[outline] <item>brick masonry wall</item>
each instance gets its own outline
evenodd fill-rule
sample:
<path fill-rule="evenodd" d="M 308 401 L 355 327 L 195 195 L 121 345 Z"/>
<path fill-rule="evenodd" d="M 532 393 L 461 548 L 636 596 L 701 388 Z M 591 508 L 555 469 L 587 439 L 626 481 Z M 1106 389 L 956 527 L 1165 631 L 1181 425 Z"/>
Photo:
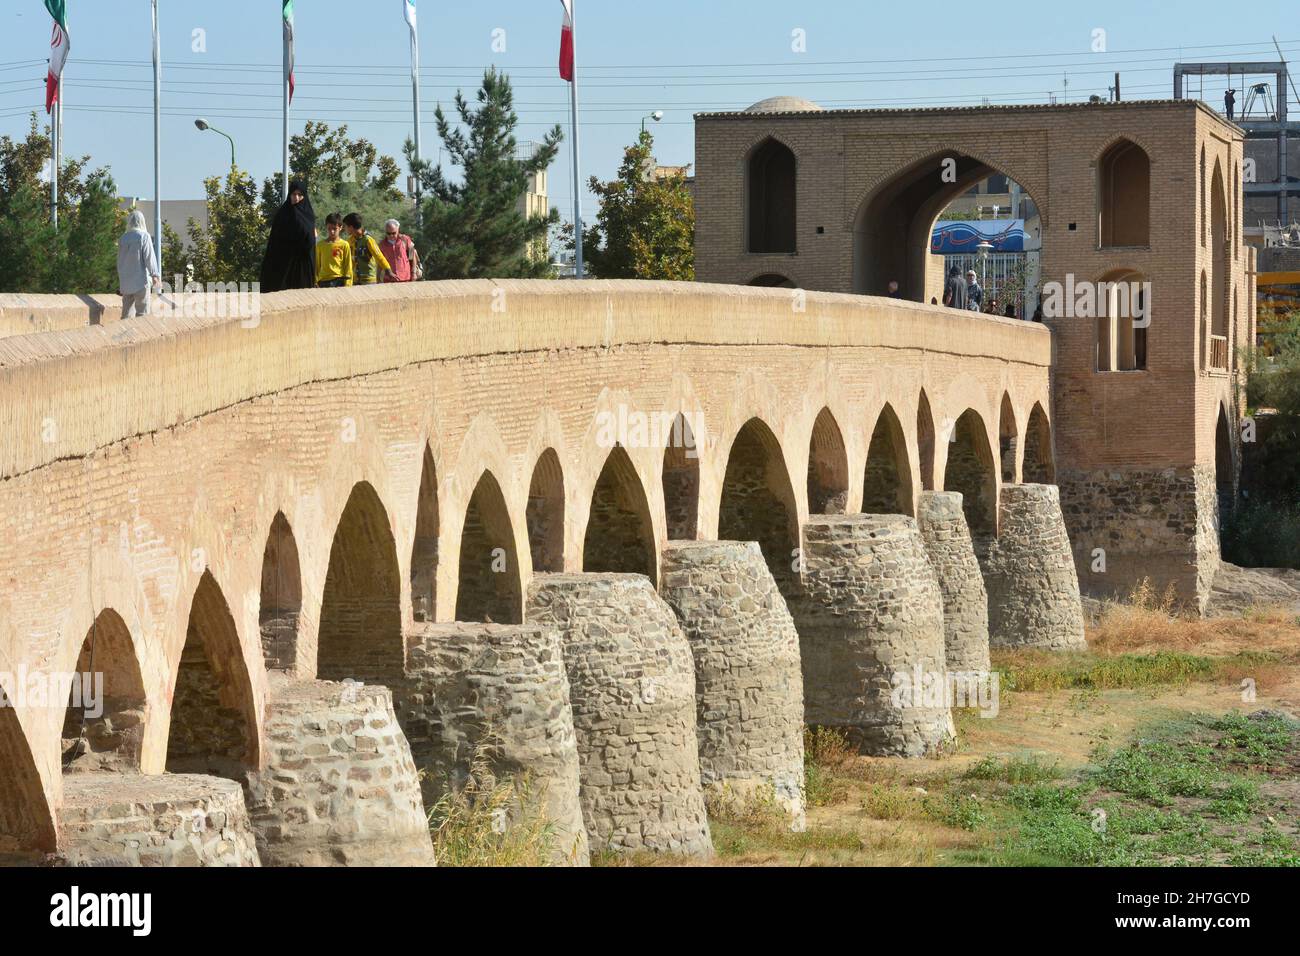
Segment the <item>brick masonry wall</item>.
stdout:
<path fill-rule="evenodd" d="M 558 629 L 562 637 L 581 767 L 581 801 L 592 852 L 655 851 L 705 855 L 713 852 L 702 792 L 696 729 L 695 673 L 690 647 L 672 612 L 643 576 L 607 574 L 537 575 L 529 592 L 528 617 L 534 622 Z"/>
<path fill-rule="evenodd" d="M 842 729 L 868 755 L 923 756 L 953 738 L 955 731 L 948 705 L 930 706 L 923 700 L 894 694 L 899 678 L 925 674 L 932 683 L 946 683 L 945 643 L 941 592 L 914 518 L 897 515 L 814 516 L 804 528 L 804 594 L 789 603 L 800 636 L 805 695 L 805 722 Z"/>
<path fill-rule="evenodd" d="M 735 800 L 742 806 L 751 795 L 774 800 L 789 813 L 793 827 L 803 830 L 805 818 L 803 731 L 803 688 L 798 635 L 786 604 L 755 542 L 675 542 L 664 549 L 661 593 L 678 617 L 694 656 L 697 729 L 702 786 L 721 801 Z"/>
<path fill-rule="evenodd" d="M 485 759 L 488 777 L 473 782 L 490 790 L 502 776 L 514 777 L 517 795 L 501 825 L 508 828 L 522 814 L 541 814 L 554 827 L 553 854 L 556 862 L 587 865 L 589 852 L 579 797 L 579 761 L 568 682 L 558 631 L 537 625 L 513 626 L 474 624 L 413 624 L 407 628 L 407 680 L 396 693 L 398 717 L 410 743 L 415 763 L 421 772 L 425 806 L 431 807 L 447 793 L 465 787 L 476 758 Z"/>

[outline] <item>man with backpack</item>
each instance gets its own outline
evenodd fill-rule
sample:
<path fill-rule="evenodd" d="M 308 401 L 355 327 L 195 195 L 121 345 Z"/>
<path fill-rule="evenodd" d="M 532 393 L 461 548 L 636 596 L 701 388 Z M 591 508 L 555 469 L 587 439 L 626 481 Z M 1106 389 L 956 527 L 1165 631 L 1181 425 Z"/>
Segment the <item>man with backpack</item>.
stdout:
<path fill-rule="evenodd" d="M 383 281 L 390 282 L 406 282 L 420 280 L 422 272 L 418 254 L 412 238 L 400 232 L 400 223 L 395 219 L 389 219 L 385 224 L 385 238 L 379 245 L 381 252 L 390 265 L 390 271 Z"/>

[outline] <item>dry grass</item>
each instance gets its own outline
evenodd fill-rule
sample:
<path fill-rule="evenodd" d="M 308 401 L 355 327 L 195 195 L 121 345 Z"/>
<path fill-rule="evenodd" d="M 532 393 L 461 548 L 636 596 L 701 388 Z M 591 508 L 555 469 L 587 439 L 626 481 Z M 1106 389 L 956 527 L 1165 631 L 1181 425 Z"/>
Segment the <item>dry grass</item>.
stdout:
<path fill-rule="evenodd" d="M 476 747 L 466 785 L 445 794 L 429 811 L 429 822 L 438 866 L 465 867 L 546 866 L 555 864 L 555 828 L 546 818 L 544 794 L 529 776 L 495 776 L 492 766 L 493 742 L 489 736 Z"/>
<path fill-rule="evenodd" d="M 1106 602 L 1096 623 L 1087 629 L 1087 641 L 1091 652 L 1101 655 L 1181 651 L 1213 656 L 1226 656 L 1241 652 L 1271 652 L 1295 658 L 1300 649 L 1300 622 L 1294 613 L 1280 607 L 1253 608 L 1241 616 L 1203 619 L 1179 610 L 1171 590 L 1159 595 L 1144 579 L 1124 602 Z"/>

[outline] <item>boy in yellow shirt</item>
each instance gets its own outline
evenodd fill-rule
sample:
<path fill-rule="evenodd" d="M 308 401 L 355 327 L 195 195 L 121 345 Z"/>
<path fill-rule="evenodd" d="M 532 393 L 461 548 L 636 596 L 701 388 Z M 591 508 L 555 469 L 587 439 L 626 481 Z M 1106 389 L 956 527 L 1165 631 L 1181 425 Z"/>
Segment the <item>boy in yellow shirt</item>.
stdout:
<path fill-rule="evenodd" d="M 366 233 L 361 216 L 355 212 L 347 215 L 343 220 L 351 244 L 353 261 L 355 270 L 355 285 L 375 284 L 385 275 L 391 272 L 391 266 L 382 253 L 377 242 Z"/>
<path fill-rule="evenodd" d="M 317 243 L 315 254 L 315 265 L 317 285 L 322 288 L 352 286 L 355 276 L 351 242 L 341 238 L 342 220 L 337 212 L 326 217 L 327 238 Z"/>

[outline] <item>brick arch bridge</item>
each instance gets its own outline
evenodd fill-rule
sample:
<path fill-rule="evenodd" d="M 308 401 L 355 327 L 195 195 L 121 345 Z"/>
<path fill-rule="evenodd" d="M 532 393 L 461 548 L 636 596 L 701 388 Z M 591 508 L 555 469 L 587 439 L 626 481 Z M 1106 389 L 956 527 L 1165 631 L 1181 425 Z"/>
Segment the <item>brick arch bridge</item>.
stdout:
<path fill-rule="evenodd" d="M 642 570 L 654 580 L 668 534 L 713 539 L 723 529 L 762 542 L 772 523 L 760 504 L 773 501 L 793 547 L 810 506 L 855 512 L 864 507 L 913 513 L 921 489 L 965 484 L 970 508 L 995 508 L 1002 482 L 1051 475 L 1050 333 L 1041 326 L 880 298 L 673 283 L 470 282 L 266 295 L 260 320 L 153 318 L 0 340 L 0 387 L 6 440 L 0 448 L 0 566 L 7 582 L 0 603 L 0 678 L 13 698 L 22 674 L 74 672 L 95 634 L 111 714 L 135 715 L 122 759 L 147 774 L 178 768 L 223 773 L 222 762 L 263 763 L 269 672 L 282 669 L 297 679 L 356 677 L 383 682 L 403 664 L 403 629 L 416 619 L 518 621 L 535 558 L 551 571 Z M 62 791 L 59 751 L 67 690 L 50 706 L 19 700 L 0 715 L 0 850 L 54 846 Z M 206 706 L 221 726 L 191 726 Z M 794 555 L 769 553 L 774 572 Z M 689 428 L 663 428 L 680 414 Z"/>

